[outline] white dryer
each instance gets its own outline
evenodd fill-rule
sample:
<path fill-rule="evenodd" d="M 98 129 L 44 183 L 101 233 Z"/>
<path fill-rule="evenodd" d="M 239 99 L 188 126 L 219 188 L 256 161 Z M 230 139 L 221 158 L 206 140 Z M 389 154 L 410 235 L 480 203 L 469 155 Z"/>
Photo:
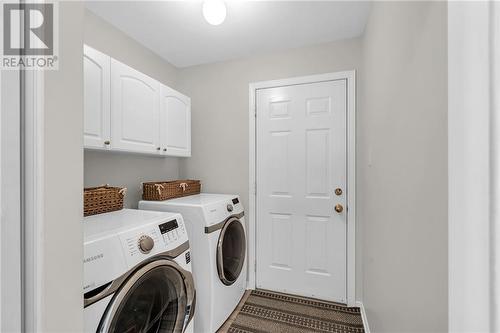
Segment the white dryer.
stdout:
<path fill-rule="evenodd" d="M 126 209 L 84 218 L 84 318 L 85 332 L 139 332 L 144 333 L 155 332 L 193 332 L 192 321 L 195 303 L 195 288 L 191 270 L 189 241 L 182 216 L 176 213 L 165 213 Z"/>
<path fill-rule="evenodd" d="M 224 323 L 240 301 L 246 289 L 247 269 L 245 261 L 246 255 L 246 241 L 244 211 L 238 195 L 204 194 L 206 193 L 163 201 L 142 201 L 138 204 L 140 209 L 179 212 L 184 218 L 190 239 L 193 261 L 193 271 L 197 293 L 197 310 L 195 314 L 194 324 L 195 333 L 213 333 Z"/>

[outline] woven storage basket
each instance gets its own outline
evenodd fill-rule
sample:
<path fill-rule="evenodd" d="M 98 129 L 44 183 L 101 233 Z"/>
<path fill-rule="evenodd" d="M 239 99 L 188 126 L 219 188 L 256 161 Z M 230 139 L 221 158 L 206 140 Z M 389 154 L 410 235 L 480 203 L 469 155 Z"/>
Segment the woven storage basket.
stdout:
<path fill-rule="evenodd" d="M 123 200 L 125 196 L 127 188 L 113 187 L 106 185 L 102 185 L 102 186 L 84 189 L 84 216 L 94 215 L 123 209 Z"/>
<path fill-rule="evenodd" d="M 149 182 L 143 183 L 143 200 L 157 201 L 161 201 L 174 198 L 197 194 L 199 194 L 201 190 L 201 184 L 199 180 L 176 180 L 174 181 L 165 181 Z"/>

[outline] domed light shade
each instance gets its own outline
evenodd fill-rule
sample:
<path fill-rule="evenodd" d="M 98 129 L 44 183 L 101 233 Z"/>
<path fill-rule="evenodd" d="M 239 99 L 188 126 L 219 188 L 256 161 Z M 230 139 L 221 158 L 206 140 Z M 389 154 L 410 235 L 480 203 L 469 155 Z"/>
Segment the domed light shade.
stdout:
<path fill-rule="evenodd" d="M 212 25 L 219 25 L 225 21 L 226 15 L 226 7 L 224 1 L 220 0 L 205 0 L 203 3 L 203 15 L 207 22 Z"/>

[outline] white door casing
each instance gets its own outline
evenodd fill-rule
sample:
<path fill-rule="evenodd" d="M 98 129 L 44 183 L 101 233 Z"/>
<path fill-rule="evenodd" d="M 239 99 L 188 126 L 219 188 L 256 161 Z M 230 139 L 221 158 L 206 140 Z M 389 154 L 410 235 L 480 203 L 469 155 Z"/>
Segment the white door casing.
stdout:
<path fill-rule="evenodd" d="M 346 218 L 345 211 L 338 213 L 333 208 L 338 204 L 345 208 L 346 174 L 346 80 L 333 81 L 263 89 L 258 90 L 256 95 L 257 115 L 257 260 L 257 287 L 346 303 Z M 339 195 L 334 194 L 337 188 L 344 192 Z"/>
<path fill-rule="evenodd" d="M 447 5 L 448 57 L 448 163 L 448 332 L 500 332 L 500 257 L 499 253 L 500 223 L 500 144 L 500 37 L 500 8 L 498 2 L 451 2 Z"/>
<path fill-rule="evenodd" d="M 160 104 L 160 137 L 162 154 L 172 156 L 179 156 L 186 157 L 191 156 L 191 102 L 190 98 L 166 86 L 162 85 L 161 89 Z"/>
<path fill-rule="evenodd" d="M 18 332 L 22 331 L 24 317 L 22 292 L 24 288 L 22 274 L 23 260 L 22 245 L 21 197 L 22 193 L 21 174 L 21 132 L 22 121 L 20 117 L 21 113 L 21 78 L 20 71 L 0 70 L 0 187 L 0 211 L 1 215 L 0 236 L 0 332 Z"/>
<path fill-rule="evenodd" d="M 139 152 L 160 154 L 159 115 L 159 107 L 160 86 L 159 82 L 136 70 L 111 58 L 111 145 L 113 149 Z"/>
<path fill-rule="evenodd" d="M 111 58 L 108 56 L 94 49 L 84 45 L 84 146 L 87 148 L 110 148 L 110 119 L 111 115 L 110 108 L 110 66 Z"/>

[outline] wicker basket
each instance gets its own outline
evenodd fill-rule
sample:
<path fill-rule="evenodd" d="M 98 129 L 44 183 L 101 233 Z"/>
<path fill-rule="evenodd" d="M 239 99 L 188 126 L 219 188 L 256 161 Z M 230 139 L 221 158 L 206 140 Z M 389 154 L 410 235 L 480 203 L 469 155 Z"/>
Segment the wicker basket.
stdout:
<path fill-rule="evenodd" d="M 201 190 L 201 184 L 199 180 L 176 180 L 174 181 L 167 181 L 147 182 L 143 183 L 143 200 L 157 201 L 161 201 L 174 198 L 197 194 L 199 194 Z"/>
<path fill-rule="evenodd" d="M 102 185 L 102 186 L 84 189 L 84 216 L 94 215 L 123 209 L 123 200 L 125 196 L 127 189 L 118 187 L 111 187 L 108 185 Z"/>

